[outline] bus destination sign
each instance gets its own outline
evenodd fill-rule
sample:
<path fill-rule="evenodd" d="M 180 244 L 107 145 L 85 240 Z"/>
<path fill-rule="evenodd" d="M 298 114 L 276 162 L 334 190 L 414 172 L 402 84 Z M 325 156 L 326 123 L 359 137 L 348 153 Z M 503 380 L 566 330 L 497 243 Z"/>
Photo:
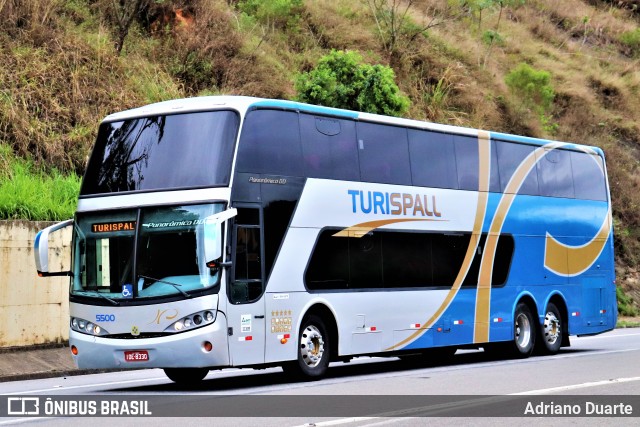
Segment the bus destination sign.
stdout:
<path fill-rule="evenodd" d="M 92 224 L 92 232 L 95 233 L 111 232 L 124 231 L 134 231 L 136 226 L 136 221 L 116 221 L 118 222 L 98 223 Z"/>

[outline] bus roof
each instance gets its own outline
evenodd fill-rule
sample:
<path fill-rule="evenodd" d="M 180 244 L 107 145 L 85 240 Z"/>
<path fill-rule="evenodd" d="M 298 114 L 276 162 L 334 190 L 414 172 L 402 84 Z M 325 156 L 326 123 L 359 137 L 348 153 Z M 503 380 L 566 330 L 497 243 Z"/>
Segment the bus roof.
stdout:
<path fill-rule="evenodd" d="M 309 113 L 399 126 L 472 136 L 478 136 L 479 129 L 469 128 L 374 114 L 308 104 L 285 100 L 267 99 L 245 96 L 223 95 L 225 96 L 207 96 L 177 99 L 155 103 L 140 107 L 111 114 L 104 118 L 103 122 L 110 122 L 142 117 L 190 112 L 207 111 L 218 109 L 230 108 L 243 113 L 255 108 L 271 108 Z M 496 139 L 540 146 L 545 145 L 554 141 L 550 140 L 489 131 L 491 139 Z M 603 151 L 597 147 L 590 147 L 603 157 Z"/>

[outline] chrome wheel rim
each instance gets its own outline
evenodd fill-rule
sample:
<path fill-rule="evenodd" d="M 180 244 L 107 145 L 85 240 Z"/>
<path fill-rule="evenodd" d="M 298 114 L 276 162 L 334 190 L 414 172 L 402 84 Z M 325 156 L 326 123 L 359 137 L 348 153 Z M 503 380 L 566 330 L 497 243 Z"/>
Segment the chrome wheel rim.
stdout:
<path fill-rule="evenodd" d="M 300 352 L 303 362 L 309 367 L 313 368 L 318 366 L 322 359 L 324 352 L 324 341 L 322 335 L 317 327 L 313 325 L 309 325 L 302 331 L 300 339 Z"/>
<path fill-rule="evenodd" d="M 544 325 L 544 334 L 546 342 L 551 345 L 554 345 L 561 336 L 561 327 L 560 322 L 556 315 L 552 312 L 548 312 L 545 316 Z"/>
<path fill-rule="evenodd" d="M 521 349 L 525 349 L 529 347 L 531 341 L 532 335 L 531 328 L 531 324 L 528 317 L 524 313 L 520 313 L 516 318 L 515 327 L 515 337 L 517 346 Z"/>

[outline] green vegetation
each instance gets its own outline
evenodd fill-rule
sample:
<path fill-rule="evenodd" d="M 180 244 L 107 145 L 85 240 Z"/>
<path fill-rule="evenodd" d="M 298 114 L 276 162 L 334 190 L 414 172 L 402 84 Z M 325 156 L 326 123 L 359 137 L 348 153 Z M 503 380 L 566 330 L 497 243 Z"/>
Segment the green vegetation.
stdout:
<path fill-rule="evenodd" d="M 301 74 L 296 81 L 296 86 L 299 101 L 333 107 L 394 116 L 401 116 L 409 108 L 409 99 L 401 94 L 395 82 L 395 76 L 393 71 L 390 67 L 377 64 L 372 66 L 362 63 L 362 56 L 352 51 L 340 51 L 332 50 L 329 54 L 321 58 L 316 68 L 309 72 Z"/>
<path fill-rule="evenodd" d="M 630 49 L 630 55 L 635 57 L 640 56 L 640 28 L 636 28 L 635 30 L 622 33 L 620 37 L 620 41 Z"/>
<path fill-rule="evenodd" d="M 616 325 L 617 328 L 635 328 L 640 327 L 640 321 L 630 320 L 622 319 L 624 320 L 618 320 L 617 324 Z"/>
<path fill-rule="evenodd" d="M 550 82 L 551 76 L 549 72 L 542 70 L 537 70 L 525 63 L 521 63 L 506 75 L 505 81 L 518 105 L 518 110 L 523 111 L 527 110 L 537 113 L 544 130 L 555 135 L 558 127 L 556 123 L 551 122 L 551 118 L 549 114 L 555 97 L 555 92 Z"/>
<path fill-rule="evenodd" d="M 505 81 L 514 96 L 519 99 L 522 106 L 536 110 L 541 113 L 547 112 L 550 108 L 553 102 L 555 95 L 554 90 L 550 83 L 550 73 L 543 70 L 537 70 L 525 63 L 521 63 L 505 76 Z"/>
<path fill-rule="evenodd" d="M 13 154 L 8 146 L 0 144 L 0 219 L 55 220 L 63 220 L 73 217 L 80 185 L 80 178 L 74 174 L 63 176 L 54 169 L 46 173 L 36 167 L 29 161 L 17 158 Z"/>
<path fill-rule="evenodd" d="M 640 54 L 640 14 L 627 3 L 607 0 L 567 0 L 555 2 L 530 0 L 133 0 L 0 0 L 0 143 L 2 147 L 0 218 L 65 218 L 69 216 L 37 205 L 75 206 L 78 176 L 82 176 L 99 121 L 109 113 L 171 98 L 209 94 L 230 94 L 301 100 L 443 123 L 582 143 L 602 147 L 607 154 L 614 220 L 617 281 L 627 292 L 621 295 L 621 310 L 637 309 L 640 301 L 640 121 L 640 76 L 637 61 Z M 51 192 L 68 195 L 64 202 L 44 190 L 37 197 L 39 182 L 61 185 L 68 180 L 75 190 L 56 189 Z"/>
<path fill-rule="evenodd" d="M 616 295 L 618 303 L 618 311 L 620 315 L 633 317 L 640 316 L 640 311 L 634 304 L 633 300 L 618 286 L 616 289 Z"/>

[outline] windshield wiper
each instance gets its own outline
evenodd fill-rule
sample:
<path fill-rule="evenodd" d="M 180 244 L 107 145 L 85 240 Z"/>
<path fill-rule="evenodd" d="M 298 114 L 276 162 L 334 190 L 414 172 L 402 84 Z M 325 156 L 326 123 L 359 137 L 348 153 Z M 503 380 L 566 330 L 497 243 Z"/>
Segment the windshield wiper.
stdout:
<path fill-rule="evenodd" d="M 116 301 L 106 296 L 101 294 L 100 292 L 92 290 L 84 290 L 86 291 L 81 291 L 87 293 L 87 292 L 91 292 L 93 296 L 94 294 L 108 301 L 112 304 L 116 306 L 120 305 L 119 302 Z"/>
<path fill-rule="evenodd" d="M 171 285 L 177 290 L 184 296 L 188 298 L 192 297 L 188 293 L 181 289 L 180 288 L 182 285 L 167 281 L 147 276 L 143 275 L 138 275 L 138 278 L 141 278 L 151 280 L 155 282 L 151 284 L 147 287 L 150 287 L 159 282 Z"/>

